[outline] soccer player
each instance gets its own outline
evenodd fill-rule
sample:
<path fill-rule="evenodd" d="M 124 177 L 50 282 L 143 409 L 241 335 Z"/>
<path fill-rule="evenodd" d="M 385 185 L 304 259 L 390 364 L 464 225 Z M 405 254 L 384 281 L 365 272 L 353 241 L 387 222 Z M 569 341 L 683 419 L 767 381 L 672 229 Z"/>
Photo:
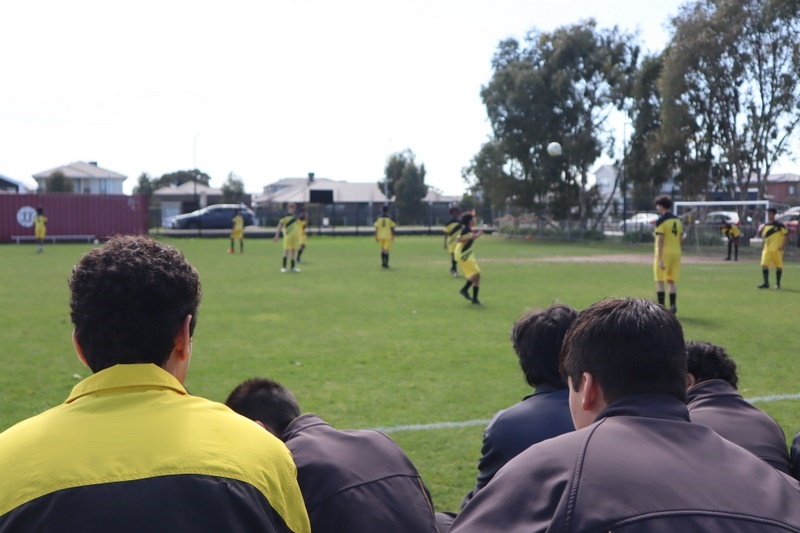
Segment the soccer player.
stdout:
<path fill-rule="evenodd" d="M 655 237 L 654 273 L 658 303 L 665 306 L 665 281 L 669 289 L 670 305 L 669 309 L 673 313 L 677 313 L 677 292 L 676 283 L 680 278 L 681 258 L 681 246 L 683 242 L 683 224 L 679 218 L 672 213 L 673 201 L 668 195 L 661 195 L 655 199 L 655 205 L 660 217 L 656 220 Z"/>
<path fill-rule="evenodd" d="M 244 219 L 241 215 L 238 209 L 234 210 L 234 215 L 232 219 L 231 244 L 228 253 L 235 253 L 235 242 L 238 238 L 240 247 L 240 253 L 243 253 L 244 224 Z"/>
<path fill-rule="evenodd" d="M 43 213 L 43 208 L 38 206 L 37 210 L 37 214 L 34 218 L 34 223 L 35 235 L 37 242 L 37 249 L 36 253 L 43 253 L 43 245 L 44 239 L 46 235 L 46 228 L 48 219 Z"/>
<path fill-rule="evenodd" d="M 482 304 L 478 299 L 478 295 L 480 282 L 480 269 L 475 258 L 473 245 L 475 240 L 484 234 L 481 230 L 474 232 L 475 218 L 470 212 L 462 216 L 461 223 L 463 227 L 459 237 L 456 242 L 456 246 L 454 252 L 458 263 L 467 281 L 464 287 L 463 286 L 459 293 L 474 304 Z M 473 289 L 472 297 L 471 298 L 468 291 L 471 285 Z"/>
<path fill-rule="evenodd" d="M 307 212 L 303 207 L 299 214 L 297 224 L 298 222 L 298 229 L 299 233 L 298 242 L 299 247 L 297 251 L 297 263 L 301 263 L 301 256 L 303 252 L 306 247 L 307 238 L 307 234 L 306 230 L 308 223 L 307 216 Z"/>
<path fill-rule="evenodd" d="M 445 226 L 444 229 L 444 247 L 450 255 L 451 259 L 451 267 L 450 272 L 453 277 L 457 277 L 457 263 L 454 251 L 456 246 L 456 242 L 460 235 L 461 230 L 463 227 L 460 221 L 460 209 L 456 206 L 452 206 L 449 210 L 451 218 Z"/>
<path fill-rule="evenodd" d="M 783 260 L 783 254 L 788 238 L 788 230 L 784 224 L 775 220 L 776 212 L 775 208 L 768 208 L 768 223 L 761 229 L 761 236 L 763 240 L 761 263 L 763 278 L 763 284 L 757 286 L 761 289 L 769 289 L 769 268 L 774 265 L 776 270 L 776 284 L 775 289 L 780 289 L 781 283 Z"/>
<path fill-rule="evenodd" d="M 395 236 L 395 232 L 396 224 L 392 217 L 388 214 L 389 206 L 383 205 L 381 214 L 374 223 L 375 231 L 375 239 L 379 244 L 381 248 L 381 259 L 383 268 L 389 268 L 389 252 Z"/>
<path fill-rule="evenodd" d="M 738 261 L 738 253 L 741 231 L 736 225 L 726 221 L 724 222 L 721 230 L 722 234 L 726 236 L 728 240 L 728 252 L 725 260 L 731 260 L 732 247 L 734 250 L 734 261 Z"/>
<path fill-rule="evenodd" d="M 301 272 L 295 265 L 295 254 L 298 244 L 299 228 L 298 219 L 295 215 L 296 207 L 296 203 L 289 203 L 287 207 L 287 212 L 279 221 L 273 241 L 277 241 L 283 231 L 283 252 L 281 273 L 287 273 L 287 258 L 291 259 L 291 272 Z"/>

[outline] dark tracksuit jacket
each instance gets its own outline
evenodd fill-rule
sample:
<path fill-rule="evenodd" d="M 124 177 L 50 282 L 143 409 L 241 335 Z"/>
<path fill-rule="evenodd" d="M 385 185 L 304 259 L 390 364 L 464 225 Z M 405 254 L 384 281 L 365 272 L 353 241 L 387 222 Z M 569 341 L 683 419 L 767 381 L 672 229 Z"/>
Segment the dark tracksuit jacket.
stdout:
<path fill-rule="evenodd" d="M 723 380 L 715 379 L 698 383 L 688 391 L 688 408 L 691 421 L 709 427 L 726 439 L 746 449 L 767 462 L 780 471 L 788 474 L 790 470 L 790 460 L 784 432 L 776 421 L 767 414 L 745 400 L 733 386 Z"/>
<path fill-rule="evenodd" d="M 493 478 L 497 471 L 509 461 L 527 448 L 534 444 L 567 432 L 575 431 L 569 408 L 567 388 L 557 389 L 551 385 L 543 384 L 536 388 L 534 394 L 527 396 L 521 402 L 496 414 L 487 426 L 483 434 L 482 455 L 478 464 L 479 472 L 475 488 L 465 496 L 462 507 Z"/>
<path fill-rule="evenodd" d="M 298 469 L 298 480 L 314 533 L 358 533 L 362 532 L 399 533 L 436 533 L 436 527 L 429 493 L 415 467 L 396 443 L 382 432 L 368 430 L 338 431 L 316 415 L 305 414 L 292 421 L 282 434 L 282 438 L 291 452 Z"/>
<path fill-rule="evenodd" d="M 662 394 L 624 396 L 604 409 L 590 426 L 534 445 L 509 462 L 464 508 L 453 524 L 451 533 L 609 532 L 617 533 L 685 531 L 754 533 L 800 531 L 800 484 L 742 448 L 722 438 L 708 427 L 690 422 L 686 406 L 677 398 Z"/>

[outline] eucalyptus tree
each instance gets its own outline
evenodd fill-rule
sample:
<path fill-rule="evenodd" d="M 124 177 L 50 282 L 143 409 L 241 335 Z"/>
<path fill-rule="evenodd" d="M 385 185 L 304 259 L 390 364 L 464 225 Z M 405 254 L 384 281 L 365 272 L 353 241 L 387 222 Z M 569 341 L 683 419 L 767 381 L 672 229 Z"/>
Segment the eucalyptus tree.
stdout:
<path fill-rule="evenodd" d="M 705 180 L 705 189 L 713 188 L 715 182 L 734 197 L 747 191 L 754 182 L 762 198 L 765 190 L 765 178 L 776 161 L 788 152 L 788 142 L 800 119 L 800 44 L 797 38 L 800 33 L 800 4 L 795 0 L 699 0 L 684 6 L 672 22 L 673 34 L 664 56 L 664 67 L 660 84 L 662 96 L 662 114 L 661 142 L 664 150 L 672 154 L 677 168 L 697 180 Z"/>
<path fill-rule="evenodd" d="M 612 145 L 607 120 L 613 108 L 622 108 L 624 93 L 635 70 L 639 51 L 635 37 L 616 28 L 600 30 L 592 19 L 574 25 L 561 27 L 552 32 L 530 31 L 523 45 L 512 38 L 501 42 L 492 61 L 493 77 L 480 91 L 493 131 L 492 138 L 474 158 L 464 175 L 474 182 L 498 181 L 493 188 L 505 190 L 506 194 L 492 194 L 496 202 L 501 197 L 511 204 L 541 213 L 548 212 L 557 216 L 576 211 L 583 225 L 591 212 L 593 195 L 588 194 L 590 169 L 603 152 Z M 553 141 L 561 142 L 564 152 L 562 157 L 552 158 L 547 155 L 546 146 Z M 497 167 L 491 170 L 486 169 L 487 162 Z"/>

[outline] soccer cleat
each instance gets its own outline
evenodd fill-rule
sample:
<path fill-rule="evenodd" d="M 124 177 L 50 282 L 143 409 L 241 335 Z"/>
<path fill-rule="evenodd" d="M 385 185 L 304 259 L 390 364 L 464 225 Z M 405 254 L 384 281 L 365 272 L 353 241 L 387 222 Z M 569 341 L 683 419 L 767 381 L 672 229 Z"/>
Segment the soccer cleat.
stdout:
<path fill-rule="evenodd" d="M 227 252 L 228 254 L 232 254 L 235 252 L 231 249 L 228 249 Z"/>
<path fill-rule="evenodd" d="M 776 285 L 775 288 L 775 290 L 780 290 L 781 288 L 781 286 L 780 285 Z"/>
<path fill-rule="evenodd" d="M 673 314 L 677 314 L 677 306 L 675 305 L 670 305 L 669 311 L 670 310 Z"/>
<path fill-rule="evenodd" d="M 470 297 L 466 288 L 463 288 L 459 291 L 462 296 L 468 300 L 472 301 L 472 298 Z"/>
<path fill-rule="evenodd" d="M 286 273 L 287 271 L 287 269 L 285 268 L 281 268 L 281 273 Z"/>
<path fill-rule="evenodd" d="M 730 261 L 731 259 L 732 258 L 728 257 L 724 259 L 727 261 Z"/>
<path fill-rule="evenodd" d="M 768 289 L 769 287 L 769 285 L 765 283 L 764 284 L 758 285 L 757 288 L 762 289 Z"/>
<path fill-rule="evenodd" d="M 471 299 L 472 304 L 481 305 L 483 303 L 476 298 L 472 298 L 474 299 Z"/>
<path fill-rule="evenodd" d="M 297 273 L 301 272 L 299 268 L 295 267 L 291 268 L 292 272 L 296 272 Z"/>
<path fill-rule="evenodd" d="M 450 272 L 453 277 L 457 277 L 457 270 L 455 269 L 451 269 Z"/>

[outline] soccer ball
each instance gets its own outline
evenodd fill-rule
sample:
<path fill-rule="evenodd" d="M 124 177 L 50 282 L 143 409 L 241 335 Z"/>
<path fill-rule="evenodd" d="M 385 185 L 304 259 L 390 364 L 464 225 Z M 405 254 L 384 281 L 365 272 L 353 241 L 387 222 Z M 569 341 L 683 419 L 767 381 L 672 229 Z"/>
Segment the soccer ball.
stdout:
<path fill-rule="evenodd" d="M 556 157 L 562 155 L 562 149 L 561 145 L 557 142 L 552 142 L 548 144 L 547 149 L 548 154 L 552 157 Z"/>
<path fill-rule="evenodd" d="M 98 245 L 100 243 L 99 239 L 94 239 L 93 242 L 93 244 Z"/>

